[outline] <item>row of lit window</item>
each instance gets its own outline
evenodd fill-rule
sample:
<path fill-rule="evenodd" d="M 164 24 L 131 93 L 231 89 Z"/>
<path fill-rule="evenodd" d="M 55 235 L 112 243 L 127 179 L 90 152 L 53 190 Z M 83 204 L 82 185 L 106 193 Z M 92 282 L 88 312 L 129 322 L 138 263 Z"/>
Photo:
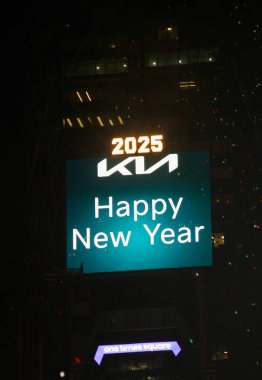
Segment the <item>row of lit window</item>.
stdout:
<path fill-rule="evenodd" d="M 183 65 L 201 63 L 210 63 L 216 61 L 216 55 L 214 50 L 202 49 L 198 49 L 194 50 L 183 50 L 179 51 L 159 52 L 154 52 L 146 54 L 146 67 L 172 66 L 177 65 Z"/>
<path fill-rule="evenodd" d="M 216 55 L 214 50 L 202 49 L 198 49 L 194 50 L 187 50 L 164 52 L 157 52 L 147 53 L 145 59 L 145 67 L 155 67 L 168 66 L 183 65 L 201 63 L 210 63 L 216 61 Z M 64 75 L 69 77 L 74 76 L 96 75 L 107 74 L 124 73 L 128 72 L 128 61 L 126 57 L 121 58 L 105 58 L 98 60 L 93 60 L 64 63 Z"/>
<path fill-rule="evenodd" d="M 106 59 L 85 61 L 81 61 L 66 63 L 64 65 L 64 76 L 70 77 L 73 76 L 83 76 L 87 75 L 88 76 L 105 74 L 109 74 L 124 73 L 128 71 L 128 65 L 127 60 L 124 56 L 124 58 Z"/>
<path fill-rule="evenodd" d="M 94 100 L 92 96 L 91 97 L 91 93 L 85 90 L 80 90 L 75 92 L 75 100 L 82 102 L 80 103 L 87 102 L 91 102 Z M 178 84 L 179 88 L 182 89 L 193 89 L 197 87 L 197 83 L 193 80 L 189 80 L 191 81 L 180 81 Z"/>
<path fill-rule="evenodd" d="M 84 117 L 80 118 L 81 117 L 71 118 L 64 118 L 63 121 L 63 127 L 66 128 L 74 128 L 78 127 L 83 128 L 93 126 L 98 126 L 102 127 L 107 126 L 123 126 L 124 124 L 123 118 L 119 115 L 118 114 L 115 118 L 111 117 L 106 118 L 98 115 L 98 116 L 92 118 L 89 116 L 85 118 Z"/>

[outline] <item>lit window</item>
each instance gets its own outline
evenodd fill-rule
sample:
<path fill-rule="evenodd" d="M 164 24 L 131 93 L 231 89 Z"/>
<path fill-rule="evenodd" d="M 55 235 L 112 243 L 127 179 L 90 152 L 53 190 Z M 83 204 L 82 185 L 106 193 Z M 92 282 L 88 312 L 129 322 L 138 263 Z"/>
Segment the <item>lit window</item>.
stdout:
<path fill-rule="evenodd" d="M 124 125 L 123 121 L 121 117 L 121 116 L 118 115 L 117 117 L 120 124 L 123 125 Z"/>
<path fill-rule="evenodd" d="M 212 360 L 227 360 L 229 357 L 229 353 L 227 349 L 223 346 L 217 346 L 219 347 L 214 347 L 212 353 Z"/>
<path fill-rule="evenodd" d="M 76 92 L 77 96 L 81 103 L 82 101 L 83 103 L 83 100 L 79 92 L 77 90 Z"/>
<path fill-rule="evenodd" d="M 71 118 L 67 118 L 66 120 L 69 126 L 72 127 L 73 127 L 73 125 L 70 119 Z"/>
<path fill-rule="evenodd" d="M 99 74 L 100 75 L 105 73 L 106 67 L 105 61 L 106 60 L 102 59 L 98 61 L 96 61 L 95 70 L 96 70 L 96 74 Z"/>
<path fill-rule="evenodd" d="M 158 60 L 158 56 L 157 52 L 148 52 L 146 55 L 146 66 L 149 67 L 156 67 L 157 65 Z"/>
<path fill-rule="evenodd" d="M 97 116 L 97 120 L 100 126 L 103 127 L 104 125 L 102 120 L 100 116 Z"/>
<path fill-rule="evenodd" d="M 188 51 L 186 50 L 180 50 L 179 53 L 179 64 L 184 64 L 182 65 L 188 64 Z"/>
<path fill-rule="evenodd" d="M 80 118 L 77 118 L 77 121 L 80 127 L 83 128 L 84 128 L 84 126 Z"/>
<path fill-rule="evenodd" d="M 193 81 L 180 81 L 179 83 L 179 87 L 182 89 L 191 89 L 196 87 L 196 85 L 195 81 L 191 80 Z"/>
<path fill-rule="evenodd" d="M 85 92 L 88 100 L 91 101 L 92 101 L 92 100 L 88 92 L 87 91 Z"/>
<path fill-rule="evenodd" d="M 224 234 L 222 233 L 213 233 L 212 236 L 212 240 L 215 248 L 218 248 L 220 246 L 225 244 L 225 243 L 224 239 L 225 241 Z"/>
<path fill-rule="evenodd" d="M 174 40 L 178 39 L 178 34 L 177 29 L 173 26 L 175 25 L 166 25 L 161 27 L 160 27 L 158 31 L 158 39 L 161 40 Z"/>
<path fill-rule="evenodd" d="M 208 62 L 212 62 L 216 61 L 216 58 L 215 58 L 218 54 L 218 49 L 214 48 L 216 49 L 209 50 L 204 48 L 200 48 L 199 51 L 199 62 L 202 63 Z"/>

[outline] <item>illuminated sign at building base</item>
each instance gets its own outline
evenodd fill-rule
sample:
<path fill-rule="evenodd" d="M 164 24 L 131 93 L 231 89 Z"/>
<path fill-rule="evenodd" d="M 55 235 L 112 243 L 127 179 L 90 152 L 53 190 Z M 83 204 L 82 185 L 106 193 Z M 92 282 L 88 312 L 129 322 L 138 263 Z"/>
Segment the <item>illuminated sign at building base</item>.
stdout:
<path fill-rule="evenodd" d="M 149 352 L 168 351 L 172 351 L 176 357 L 180 353 L 181 349 L 179 345 L 176 341 L 170 341 L 166 342 L 155 342 L 137 343 L 125 344 L 103 345 L 99 345 L 95 354 L 94 359 L 99 366 L 101 363 L 104 355 L 111 354 L 115 354 L 138 353 Z"/>

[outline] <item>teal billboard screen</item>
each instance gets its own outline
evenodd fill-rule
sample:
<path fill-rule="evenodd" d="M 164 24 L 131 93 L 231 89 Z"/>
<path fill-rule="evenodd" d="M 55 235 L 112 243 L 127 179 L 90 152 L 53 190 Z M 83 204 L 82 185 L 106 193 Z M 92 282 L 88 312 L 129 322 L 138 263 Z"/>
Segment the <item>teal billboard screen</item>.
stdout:
<path fill-rule="evenodd" d="M 84 273 L 101 273 L 127 271 L 169 269 L 212 265 L 211 215 L 210 196 L 210 166 L 209 151 L 191 151 L 187 152 L 138 156 L 74 159 L 67 161 L 67 270 L 82 268 Z"/>

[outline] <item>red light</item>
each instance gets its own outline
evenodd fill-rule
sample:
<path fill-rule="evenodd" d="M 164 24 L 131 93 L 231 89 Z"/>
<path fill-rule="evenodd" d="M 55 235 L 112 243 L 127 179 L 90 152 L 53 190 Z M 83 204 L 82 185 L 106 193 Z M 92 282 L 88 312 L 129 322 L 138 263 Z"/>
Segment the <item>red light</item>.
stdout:
<path fill-rule="evenodd" d="M 73 361 L 75 362 L 73 363 L 80 364 L 81 362 L 81 361 L 80 357 L 74 357 Z"/>

